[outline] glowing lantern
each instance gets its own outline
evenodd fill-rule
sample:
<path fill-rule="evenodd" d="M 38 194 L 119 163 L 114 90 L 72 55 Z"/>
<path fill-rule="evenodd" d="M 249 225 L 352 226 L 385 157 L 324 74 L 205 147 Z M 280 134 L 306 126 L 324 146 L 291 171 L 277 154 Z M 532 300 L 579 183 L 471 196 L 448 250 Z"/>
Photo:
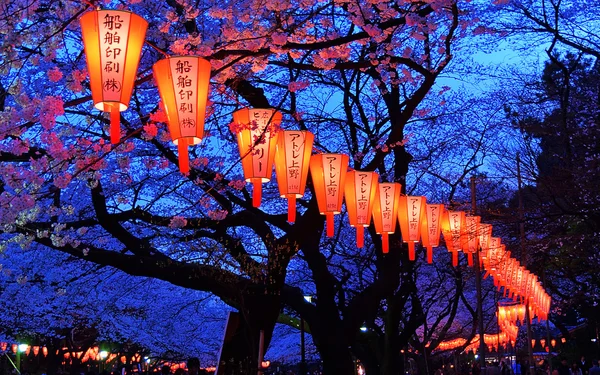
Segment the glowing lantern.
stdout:
<path fill-rule="evenodd" d="M 42 354 L 45 356 L 49 355 L 48 354 L 48 349 L 45 345 L 42 349 Z"/>
<path fill-rule="evenodd" d="M 364 247 L 364 227 L 368 227 L 371 222 L 372 211 L 378 188 L 378 179 L 379 175 L 375 172 L 357 171 L 349 171 L 346 176 L 344 192 L 349 221 L 351 226 L 356 228 L 356 239 L 358 248 Z"/>
<path fill-rule="evenodd" d="M 428 263 L 432 263 L 432 248 L 439 246 L 441 227 L 441 218 L 445 207 L 441 204 L 426 204 L 426 220 L 422 220 L 422 225 L 421 234 L 423 246 L 427 248 L 427 259 Z"/>
<path fill-rule="evenodd" d="M 253 207 L 260 207 L 262 192 L 262 184 L 271 180 L 273 165 L 277 143 L 277 136 L 278 128 L 282 118 L 281 113 L 271 109 L 260 109 L 244 108 L 233 113 L 233 118 L 232 131 L 237 134 L 237 139 L 245 177 L 246 181 L 253 184 Z"/>
<path fill-rule="evenodd" d="M 33 346 L 33 352 L 34 356 L 37 356 L 39 353 L 40 347 L 38 346 Z"/>
<path fill-rule="evenodd" d="M 481 218 L 478 216 L 467 216 L 465 219 L 466 229 L 465 233 L 466 235 L 466 245 L 464 249 L 467 254 L 468 258 L 468 265 L 473 267 L 473 254 L 476 254 L 479 246 L 479 236 L 480 222 Z"/>
<path fill-rule="evenodd" d="M 540 343 L 543 348 L 545 348 L 545 346 L 546 340 L 544 339 L 540 339 Z"/>
<path fill-rule="evenodd" d="M 380 183 L 378 189 L 378 194 L 375 200 L 373 208 L 373 218 L 376 232 L 382 236 L 382 253 L 389 253 L 389 242 L 388 235 L 395 233 L 397 216 L 401 190 L 401 184 L 397 183 Z"/>
<path fill-rule="evenodd" d="M 458 251 L 462 250 L 463 246 L 465 225 L 465 212 L 461 211 L 447 211 L 442 223 L 442 230 L 446 244 L 447 249 L 452 253 L 452 260 L 453 266 L 458 266 Z"/>
<path fill-rule="evenodd" d="M 332 237 L 334 233 L 334 215 L 341 212 L 345 182 L 349 159 L 347 155 L 339 154 L 320 154 L 311 156 L 310 163 L 310 170 L 319 209 L 320 213 L 326 216 L 327 224 L 327 236 Z"/>
<path fill-rule="evenodd" d="M 554 339 L 551 340 L 551 345 L 552 347 L 556 347 L 556 340 Z"/>
<path fill-rule="evenodd" d="M 16 354 L 18 349 L 18 345 L 16 344 L 12 344 L 11 347 L 11 351 Z"/>
<path fill-rule="evenodd" d="M 96 108 L 105 112 L 110 112 L 111 123 L 110 127 L 111 143 L 118 143 L 120 138 L 120 112 L 126 110 L 128 107 L 136 76 L 139 61 L 148 23 L 141 17 L 130 12 L 113 10 L 94 10 L 83 15 L 80 19 L 83 40 L 90 80 L 93 101 Z"/>
<path fill-rule="evenodd" d="M 205 120 L 206 104 L 208 96 L 211 67 L 209 62 L 201 58 L 192 56 L 179 56 L 163 59 L 154 64 L 153 73 L 167 117 L 171 138 L 178 148 L 179 158 L 179 166 L 182 173 L 189 173 L 188 146 L 199 144 L 203 137 Z"/>
<path fill-rule="evenodd" d="M 561 343 L 564 343 L 562 344 L 566 343 L 566 338 L 562 337 L 564 338 L 561 338 Z"/>
<path fill-rule="evenodd" d="M 494 275 L 500 262 L 501 256 L 500 254 L 502 250 L 501 238 L 497 237 L 491 237 L 490 242 L 488 256 L 489 267 L 490 271 L 495 271 L 491 273 Z"/>
<path fill-rule="evenodd" d="M 314 139 L 314 135 L 307 131 L 297 131 L 287 130 L 279 133 L 277 147 L 275 155 L 275 166 L 278 185 L 281 198 L 288 198 L 288 221 L 291 223 L 295 222 L 296 212 L 296 199 L 302 197 L 305 191 L 311 153 Z"/>
<path fill-rule="evenodd" d="M 426 219 L 425 205 L 426 207 L 426 198 L 421 196 L 401 196 L 399 201 L 398 218 L 402 234 L 403 242 L 408 243 L 409 253 L 409 260 L 415 260 L 415 243 L 419 241 L 421 237 L 422 220 Z"/>
<path fill-rule="evenodd" d="M 8 343 L 6 342 L 0 342 L 0 350 L 4 352 L 4 350 L 5 352 L 8 346 Z"/>
<path fill-rule="evenodd" d="M 534 339 L 532 339 L 531 342 L 532 348 L 536 347 L 535 346 L 535 344 L 536 340 Z"/>

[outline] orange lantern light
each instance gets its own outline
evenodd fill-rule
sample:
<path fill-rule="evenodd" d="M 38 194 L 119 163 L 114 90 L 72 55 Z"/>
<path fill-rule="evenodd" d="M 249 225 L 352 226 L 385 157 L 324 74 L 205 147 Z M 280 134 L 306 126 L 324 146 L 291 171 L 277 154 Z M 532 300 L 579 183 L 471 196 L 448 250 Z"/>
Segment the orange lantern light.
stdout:
<path fill-rule="evenodd" d="M 561 343 L 564 343 L 562 344 L 566 343 L 566 338 L 562 337 L 564 338 L 561 338 Z"/>
<path fill-rule="evenodd" d="M 110 112 L 111 123 L 110 128 L 111 140 L 113 144 L 118 143 L 120 138 L 120 112 L 128 108 L 148 24 L 142 17 L 128 11 L 112 10 L 94 10 L 83 15 L 80 19 L 83 40 L 89 74 L 93 101 L 96 108 L 105 112 Z"/>
<path fill-rule="evenodd" d="M 441 218 L 445 207 L 441 204 L 426 204 L 426 220 L 422 220 L 422 225 L 421 234 L 423 246 L 427 248 L 427 259 L 428 263 L 432 263 L 433 254 L 431 248 L 439 246 L 441 227 Z"/>
<path fill-rule="evenodd" d="M 29 345 L 27 345 L 25 351 L 25 355 L 28 356 L 29 356 L 29 355 L 31 351 L 31 346 Z"/>
<path fill-rule="evenodd" d="M 481 216 L 466 216 L 465 221 L 466 227 L 465 235 L 466 233 L 466 245 L 464 249 L 466 251 L 468 259 L 468 265 L 473 267 L 473 254 L 477 253 L 479 246 L 479 235 Z"/>
<path fill-rule="evenodd" d="M 12 344 L 11 347 L 11 351 L 16 354 L 18 349 L 18 345 L 16 344 Z"/>
<path fill-rule="evenodd" d="M 44 356 L 44 357 L 48 355 L 48 349 L 45 345 L 42 349 L 42 353 Z"/>
<path fill-rule="evenodd" d="M 540 343 L 543 348 L 545 348 L 546 340 L 544 339 L 540 339 Z"/>
<path fill-rule="evenodd" d="M 364 227 L 368 227 L 371 223 L 372 211 L 378 188 L 378 179 L 379 175 L 375 172 L 357 171 L 349 171 L 346 176 L 344 192 L 349 221 L 351 226 L 356 228 L 356 239 L 358 248 L 364 247 Z"/>
<path fill-rule="evenodd" d="M 311 132 L 305 131 L 299 131 L 287 130 L 279 133 L 277 147 L 275 154 L 275 167 L 280 196 L 288 199 L 288 222 L 294 223 L 296 215 L 296 199 L 302 197 L 305 191 L 314 136 Z"/>
<path fill-rule="evenodd" d="M 396 228 L 396 223 L 401 191 L 401 184 L 397 183 L 380 183 L 378 189 L 378 194 L 376 197 L 373 208 L 373 218 L 376 232 L 382 236 L 382 253 L 389 253 L 389 242 L 388 235 L 394 233 Z"/>
<path fill-rule="evenodd" d="M 33 352 L 34 356 L 37 356 L 39 353 L 40 347 L 38 346 L 33 346 Z"/>
<path fill-rule="evenodd" d="M 8 346 L 8 343 L 6 342 L 0 342 L 0 350 L 4 352 L 4 350 L 5 352 Z"/>
<path fill-rule="evenodd" d="M 312 155 L 310 161 L 310 170 L 319 209 L 320 213 L 326 216 L 327 224 L 327 236 L 332 237 L 334 233 L 334 215 L 340 213 L 342 205 L 345 181 L 349 160 L 348 156 L 343 154 L 320 154 L 316 155 Z"/>
<path fill-rule="evenodd" d="M 270 181 L 272 174 L 274 160 L 277 143 L 277 136 L 278 128 L 282 118 L 281 113 L 271 109 L 260 109 L 244 108 L 233 113 L 233 118 L 232 131 L 236 133 L 244 174 L 246 181 L 253 184 L 253 207 L 259 207 L 262 198 L 262 183 Z"/>
<path fill-rule="evenodd" d="M 167 117 L 171 138 L 178 148 L 179 158 L 179 166 L 182 173 L 189 173 L 188 146 L 199 144 L 203 137 L 207 99 L 209 90 L 209 83 L 211 72 L 211 67 L 209 61 L 193 56 L 179 56 L 163 59 L 154 64 L 153 73 Z"/>
<path fill-rule="evenodd" d="M 556 340 L 554 339 L 551 340 L 551 345 L 552 347 L 556 347 Z"/>
<path fill-rule="evenodd" d="M 536 341 L 537 340 L 533 339 L 531 341 L 532 348 L 536 347 L 535 346 Z"/>
<path fill-rule="evenodd" d="M 458 251 L 463 250 L 464 234 L 466 225 L 465 222 L 465 212 L 461 211 L 446 211 L 442 224 L 442 230 L 446 244 L 446 246 L 452 254 L 452 262 L 453 266 L 458 266 Z"/>
<path fill-rule="evenodd" d="M 422 220 L 426 220 L 426 214 L 425 210 L 426 202 L 426 198 L 421 196 L 401 196 L 399 201 L 398 218 L 402 234 L 403 242 L 408 243 L 409 253 L 409 260 L 415 260 L 415 245 L 421 238 Z"/>

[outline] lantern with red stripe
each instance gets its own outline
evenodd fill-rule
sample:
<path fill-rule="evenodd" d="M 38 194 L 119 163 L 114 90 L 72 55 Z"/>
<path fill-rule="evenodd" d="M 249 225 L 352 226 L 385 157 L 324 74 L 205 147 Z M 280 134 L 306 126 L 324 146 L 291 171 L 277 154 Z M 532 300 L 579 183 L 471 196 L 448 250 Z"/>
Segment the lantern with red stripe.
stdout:
<path fill-rule="evenodd" d="M 295 222 L 296 212 L 296 199 L 302 197 L 305 191 L 307 177 L 309 169 L 310 158 L 314 139 L 314 135 L 307 131 L 299 131 L 287 130 L 279 133 L 277 148 L 275 155 L 275 166 L 278 185 L 281 198 L 288 198 L 288 221 L 292 223 Z"/>
<path fill-rule="evenodd" d="M 461 211 L 447 211 L 442 222 L 442 230 L 447 248 L 452 254 L 452 262 L 453 266 L 458 266 L 458 252 L 463 249 L 465 238 L 465 212 Z"/>
<path fill-rule="evenodd" d="M 388 235 L 394 233 L 396 228 L 396 223 L 401 191 L 401 184 L 397 183 L 379 183 L 378 192 L 373 208 L 373 218 L 376 232 L 382 236 L 382 253 L 389 253 L 389 242 Z"/>
<path fill-rule="evenodd" d="M 327 226 L 327 236 L 332 237 L 334 233 L 334 215 L 341 213 L 345 183 L 349 160 L 348 156 L 343 154 L 318 154 L 311 156 L 310 163 L 310 170 L 315 193 L 320 213 L 326 216 Z"/>
<path fill-rule="evenodd" d="M 426 202 L 426 198 L 421 196 L 401 196 L 399 201 L 398 218 L 402 234 L 403 243 L 404 242 L 408 244 L 409 254 L 409 260 L 415 260 L 415 245 L 421 238 L 422 220 L 425 220 L 426 214 L 425 210 Z"/>
<path fill-rule="evenodd" d="M 426 220 L 422 220 L 421 236 L 423 245 L 427 250 L 427 259 L 428 263 L 432 263 L 432 248 L 439 246 L 441 229 L 441 220 L 443 213 L 445 207 L 441 204 L 426 204 Z"/>
<path fill-rule="evenodd" d="M 83 15 L 80 19 L 83 40 L 94 106 L 101 111 L 110 112 L 111 123 L 110 127 L 111 143 L 118 143 L 120 138 L 120 112 L 128 108 L 148 24 L 142 17 L 127 11 L 113 10 L 94 10 Z"/>
<path fill-rule="evenodd" d="M 178 56 L 164 59 L 153 65 L 153 72 L 168 121 L 169 129 L 173 142 L 178 146 L 179 160 L 179 166 L 182 173 L 189 173 L 188 146 L 200 143 L 204 133 L 205 116 L 211 70 L 210 63 L 202 58 L 191 56 Z"/>
<path fill-rule="evenodd" d="M 358 249 L 364 247 L 364 227 L 368 227 L 371 222 L 372 210 L 376 198 L 378 186 L 378 179 L 379 175 L 375 172 L 359 171 L 349 171 L 346 176 L 344 195 L 350 223 L 351 226 L 356 228 L 356 240 Z"/>
<path fill-rule="evenodd" d="M 473 254 L 477 253 L 479 245 L 479 234 L 480 222 L 481 218 L 478 216 L 466 216 L 465 220 L 466 228 L 465 234 L 466 234 L 466 245 L 464 249 L 467 254 L 468 260 L 468 265 L 473 267 Z"/>
<path fill-rule="evenodd" d="M 489 249 L 490 244 L 490 240 L 492 233 L 493 228 L 491 224 L 481 223 L 479 230 L 479 245 L 481 250 L 480 257 L 480 265 L 482 265 L 487 256 Z"/>
<path fill-rule="evenodd" d="M 272 175 L 273 165 L 277 143 L 278 129 L 282 118 L 281 113 L 271 109 L 260 109 L 244 108 L 233 113 L 233 119 L 234 123 L 231 127 L 232 131 L 236 134 L 245 177 L 246 181 L 253 184 L 253 207 L 259 207 L 262 195 L 262 183 L 270 181 Z"/>

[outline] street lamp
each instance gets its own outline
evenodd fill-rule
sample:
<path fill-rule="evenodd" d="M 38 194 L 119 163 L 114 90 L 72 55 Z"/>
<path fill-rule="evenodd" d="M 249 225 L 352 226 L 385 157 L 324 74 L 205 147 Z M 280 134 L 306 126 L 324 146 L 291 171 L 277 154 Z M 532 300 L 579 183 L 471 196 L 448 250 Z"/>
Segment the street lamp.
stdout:
<path fill-rule="evenodd" d="M 362 332 L 367 332 L 367 330 L 368 330 L 366 326 L 361 326 L 360 329 Z"/>

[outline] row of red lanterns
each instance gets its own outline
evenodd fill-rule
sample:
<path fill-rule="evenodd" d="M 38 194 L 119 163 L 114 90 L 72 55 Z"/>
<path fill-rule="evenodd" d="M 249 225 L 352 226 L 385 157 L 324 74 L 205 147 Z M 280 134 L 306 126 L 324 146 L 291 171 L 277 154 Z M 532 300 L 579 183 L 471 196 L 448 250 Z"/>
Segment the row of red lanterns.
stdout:
<path fill-rule="evenodd" d="M 463 211 L 446 211 L 442 204 L 427 204 L 425 197 L 401 196 L 401 185 L 397 183 L 378 183 L 378 173 L 365 171 L 348 171 L 348 156 L 341 154 L 323 154 L 311 155 L 314 136 L 308 131 L 278 131 L 282 114 L 272 109 L 246 109 L 234 112 L 232 130 L 236 133 L 245 179 L 253 185 L 253 206 L 260 206 L 262 183 L 270 180 L 274 163 L 281 196 L 288 199 L 288 221 L 295 222 L 295 200 L 304 194 L 307 176 L 310 169 L 320 213 L 326 216 L 328 237 L 334 234 L 333 217 L 341 212 L 344 196 L 351 226 L 357 229 L 357 247 L 363 247 L 363 232 L 373 219 L 377 233 L 381 234 L 383 251 L 389 251 L 388 235 L 394 233 L 397 219 L 400 225 L 403 241 L 409 244 L 409 259 L 415 260 L 415 244 L 420 241 L 426 249 L 428 262 L 432 262 L 432 248 L 439 245 L 440 232 L 444 234 L 447 249 L 452 253 L 453 264 L 458 265 L 458 251 L 467 253 L 469 266 L 473 264 L 473 255 L 481 247 L 486 268 L 502 286 L 510 288 L 512 293 L 535 300 L 535 305 L 541 314 L 549 308 L 549 298 L 533 274 L 521 267 L 517 267 L 514 260 L 492 245 L 491 225 L 480 223 L 479 216 L 467 216 Z M 117 143 L 120 137 L 119 122 L 120 112 L 128 107 L 148 23 L 132 12 L 107 10 L 93 10 L 80 18 L 93 99 L 96 108 L 111 113 L 111 142 Z M 154 65 L 153 72 L 166 113 L 171 137 L 178 148 L 180 169 L 184 174 L 189 171 L 188 146 L 197 144 L 202 140 L 211 69 L 209 61 L 193 56 L 180 56 L 163 59 Z"/>
<path fill-rule="evenodd" d="M 20 350 L 24 351 L 25 355 L 29 355 L 32 350 L 35 357 L 39 354 L 40 350 L 45 357 L 49 353 L 47 347 L 43 346 L 44 347 L 36 346 L 32 346 L 24 344 L 20 344 L 25 346 L 24 350 L 19 348 L 19 344 L 14 343 L 12 344 L 5 342 L 0 342 L 0 352 L 6 352 L 10 344 L 10 350 L 15 354 Z"/>

